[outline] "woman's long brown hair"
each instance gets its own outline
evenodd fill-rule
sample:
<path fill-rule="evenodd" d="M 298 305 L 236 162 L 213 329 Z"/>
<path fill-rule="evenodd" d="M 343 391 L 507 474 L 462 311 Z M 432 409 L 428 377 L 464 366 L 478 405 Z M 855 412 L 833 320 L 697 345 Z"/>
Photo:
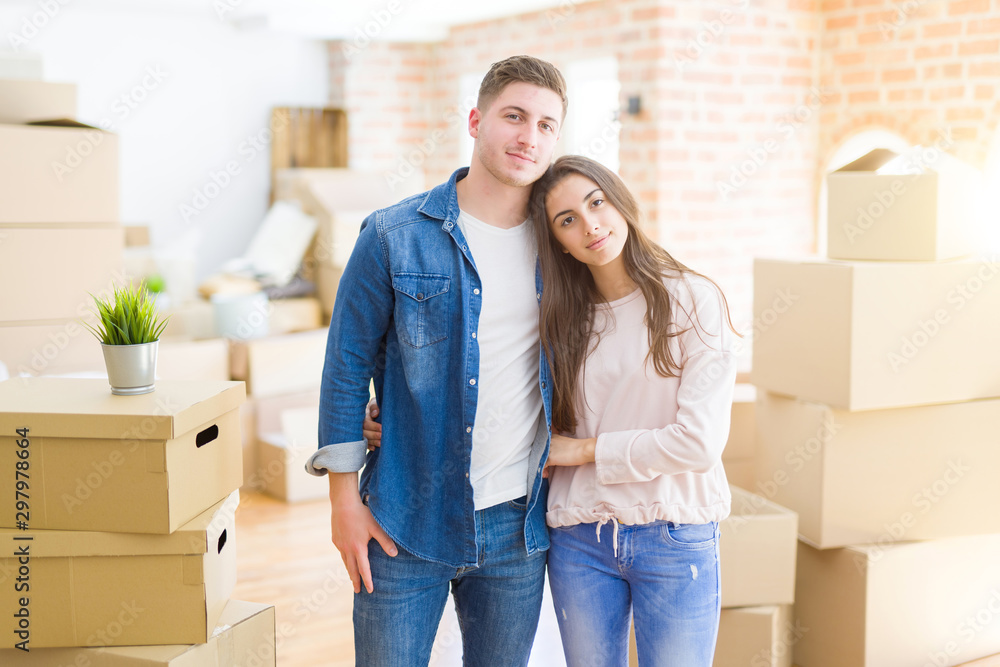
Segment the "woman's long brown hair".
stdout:
<path fill-rule="evenodd" d="M 575 173 L 590 179 L 602 190 L 605 200 L 622 215 L 629 228 L 623 252 L 627 274 L 641 289 L 647 305 L 645 321 L 648 331 L 650 348 L 646 362 L 651 358 L 656 372 L 663 377 L 677 377 L 681 367 L 670 351 L 669 340 L 688 330 L 676 330 L 671 321 L 672 298 L 663 282 L 664 277 L 700 276 L 719 288 L 714 282 L 676 260 L 664 249 L 648 238 L 639 226 L 640 216 L 638 203 L 618 176 L 598 162 L 582 156 L 566 155 L 557 159 L 534 185 L 529 206 L 537 240 L 543 283 L 540 318 L 540 337 L 553 371 L 554 385 L 552 430 L 571 433 L 576 429 L 575 397 L 578 379 L 592 346 L 595 305 L 604 301 L 587 266 L 564 252 L 553 236 L 545 207 L 546 196 L 567 176 Z M 728 325 L 735 332 L 729 315 L 728 304 L 720 289 Z M 691 321 L 697 321 L 697 313 L 690 313 Z"/>

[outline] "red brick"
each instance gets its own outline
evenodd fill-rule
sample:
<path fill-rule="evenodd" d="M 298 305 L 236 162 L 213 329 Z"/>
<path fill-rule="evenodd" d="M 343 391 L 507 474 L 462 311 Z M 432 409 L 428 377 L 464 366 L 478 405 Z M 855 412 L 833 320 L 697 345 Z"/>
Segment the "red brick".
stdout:
<path fill-rule="evenodd" d="M 826 19 L 825 26 L 826 30 L 834 30 L 857 27 L 858 22 L 858 17 L 855 15 L 848 15 L 840 17 Z"/>
<path fill-rule="evenodd" d="M 992 40 L 982 40 L 970 42 L 966 42 L 959 45 L 959 56 L 994 54 L 1000 52 L 1000 39 L 994 39 Z"/>
<path fill-rule="evenodd" d="M 974 78 L 987 77 L 996 79 L 1000 78 L 1000 61 L 990 61 L 992 62 L 973 63 L 969 63 L 969 77 Z"/>
<path fill-rule="evenodd" d="M 812 68 L 813 64 L 812 58 L 808 57 L 790 57 L 786 59 L 786 63 L 789 68 L 810 69 Z"/>
<path fill-rule="evenodd" d="M 944 43 L 934 46 L 919 46 L 914 53 L 915 60 L 923 60 L 927 59 L 948 57 L 952 56 L 954 49 L 952 43 Z"/>
<path fill-rule="evenodd" d="M 949 16 L 955 16 L 973 13 L 989 12 L 990 8 L 990 0 L 953 0 L 947 4 Z"/>
<path fill-rule="evenodd" d="M 631 21 L 640 22 L 664 18 L 676 18 L 676 10 L 672 7 L 655 6 L 635 9 L 631 12 Z"/>
<path fill-rule="evenodd" d="M 821 12 L 826 13 L 844 9 L 848 6 L 846 0 L 821 0 Z"/>
<path fill-rule="evenodd" d="M 963 25 L 962 22 L 953 22 L 951 23 L 942 23 L 925 25 L 923 29 L 923 36 L 926 38 L 941 37 L 955 37 L 961 34 Z"/>
<path fill-rule="evenodd" d="M 888 102 L 901 102 L 905 101 L 910 102 L 918 102 L 923 100 L 924 96 L 924 90 L 921 88 L 917 88 L 913 89 L 897 89 L 888 91 Z"/>
<path fill-rule="evenodd" d="M 994 86 L 986 85 L 976 85 L 974 96 L 976 100 L 992 100 L 996 95 L 996 89 Z"/>
<path fill-rule="evenodd" d="M 951 122 L 958 121 L 979 120 L 983 120 L 985 116 L 984 111 L 980 108 L 966 108 L 958 108 L 948 109 L 946 113 L 946 121 Z"/>
<path fill-rule="evenodd" d="M 799 87 L 808 88 L 813 82 L 812 78 L 808 76 L 784 76 L 782 79 L 782 84 L 787 87 Z"/>
<path fill-rule="evenodd" d="M 762 53 L 760 54 L 749 54 L 747 57 L 747 64 L 756 67 L 771 67 L 776 68 L 781 66 L 781 59 L 780 55 L 772 53 Z"/>
<path fill-rule="evenodd" d="M 864 64 L 868 55 L 868 51 L 853 51 L 855 52 L 838 53 L 834 54 L 833 57 L 834 64 L 838 67 L 844 67 L 854 65 Z"/>
<path fill-rule="evenodd" d="M 949 63 L 942 66 L 942 73 L 945 78 L 960 79 L 962 76 L 964 65 L 963 63 Z"/>
<path fill-rule="evenodd" d="M 897 21 L 900 15 L 898 11 L 890 10 L 885 11 L 874 11 L 865 13 L 863 23 L 866 26 L 870 26 L 884 24 L 894 25 Z"/>
<path fill-rule="evenodd" d="M 959 99 L 964 97 L 966 89 L 963 84 L 958 86 L 945 86 L 930 88 L 928 90 L 928 96 L 930 101 L 940 101 L 952 99 Z"/>
<path fill-rule="evenodd" d="M 908 82 L 916 80 L 917 76 L 916 69 L 911 67 L 911 68 L 891 70 L 885 70 L 882 74 L 882 81 L 885 83 L 893 83 Z"/>
<path fill-rule="evenodd" d="M 986 34 L 993 34 L 1000 33 L 1000 18 L 990 18 L 992 19 L 975 20 L 971 20 L 966 23 L 967 30 L 967 34 L 971 35 Z"/>
<path fill-rule="evenodd" d="M 884 33 L 879 30 L 872 30 L 868 31 L 857 33 L 857 42 L 859 46 L 867 46 L 875 44 L 883 43 L 891 37 L 891 33 Z"/>
<path fill-rule="evenodd" d="M 878 102 L 880 96 L 878 90 L 869 90 L 863 91 L 852 92 L 848 94 L 848 104 L 854 104 L 869 103 Z"/>
<path fill-rule="evenodd" d="M 789 11 L 799 11 L 803 12 L 814 13 L 817 8 L 815 0 L 788 0 L 788 7 Z"/>
<path fill-rule="evenodd" d="M 841 83 L 845 85 L 871 84 L 875 82 L 875 72 L 871 70 L 862 70 L 864 71 L 859 71 L 844 73 L 841 77 Z"/>

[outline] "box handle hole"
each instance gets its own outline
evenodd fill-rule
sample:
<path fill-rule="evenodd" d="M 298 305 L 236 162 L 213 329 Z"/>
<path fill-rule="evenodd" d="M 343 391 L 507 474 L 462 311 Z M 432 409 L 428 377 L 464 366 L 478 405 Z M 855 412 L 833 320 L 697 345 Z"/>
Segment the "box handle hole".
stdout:
<path fill-rule="evenodd" d="M 218 438 L 219 430 L 217 425 L 213 425 L 197 434 L 196 439 L 196 447 L 199 448 Z"/>
<path fill-rule="evenodd" d="M 220 553 L 225 545 L 227 540 L 227 529 L 224 529 L 219 537 L 218 544 L 218 553 Z"/>

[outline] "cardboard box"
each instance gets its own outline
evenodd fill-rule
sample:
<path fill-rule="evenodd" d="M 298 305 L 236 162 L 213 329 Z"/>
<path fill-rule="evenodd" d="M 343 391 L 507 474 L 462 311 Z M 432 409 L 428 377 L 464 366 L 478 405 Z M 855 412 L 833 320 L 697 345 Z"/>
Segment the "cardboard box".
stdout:
<path fill-rule="evenodd" d="M 762 497 L 731 485 L 732 507 L 730 516 L 720 524 L 720 558 L 722 578 L 722 608 L 795 603 L 795 588 L 797 517 L 795 513 Z"/>
<path fill-rule="evenodd" d="M 18 125 L 34 121 L 58 119 L 75 119 L 77 98 L 75 85 L 67 83 L 51 83 L 37 80 L 19 79 L 0 79 L 0 124 Z"/>
<path fill-rule="evenodd" d="M 963 401 L 1000 396 L 1000 350 L 993 333 L 1000 329 L 1000 266 L 1000 258 L 933 263 L 911 262 L 868 262 L 755 260 L 754 270 L 754 312 L 753 379 L 758 388 L 848 410 L 864 410 Z"/>
<path fill-rule="evenodd" d="M 982 186 L 982 174 L 973 167 L 935 148 L 916 147 L 912 152 L 900 155 L 886 149 L 876 149 L 855 161 L 827 175 L 828 193 L 828 255 L 832 258 L 851 260 L 939 261 L 980 253 L 984 239 L 977 203 Z"/>
<path fill-rule="evenodd" d="M 314 200 L 328 211 L 364 210 L 368 213 L 387 207 L 425 190 L 423 170 L 415 169 L 407 176 L 389 180 L 383 172 L 344 168 L 295 168 L 278 170 L 275 175 L 275 200 L 297 200 L 304 203 L 307 192 L 312 191 Z M 312 214 L 318 212 L 315 208 L 306 212 Z"/>
<path fill-rule="evenodd" d="M 340 279 L 343 273 L 342 269 L 332 267 L 321 264 L 317 266 L 316 275 L 317 295 L 321 303 L 323 311 L 327 315 L 332 314 Z"/>
<path fill-rule="evenodd" d="M 148 247 L 150 244 L 150 229 L 148 225 L 130 225 L 123 226 L 125 233 L 125 245 L 130 248 L 135 247 Z"/>
<path fill-rule="evenodd" d="M 23 450 L 29 452 L 30 521 L 32 529 L 104 531 L 165 534 L 173 531 L 241 486 L 240 438 L 237 407 L 244 399 L 244 388 L 239 382 L 158 382 L 154 392 L 140 396 L 113 397 L 105 380 L 39 377 L 0 382 L 0 468 L 13 472 Z M 13 528 L 18 520 L 13 502 L 0 504 L 0 526 Z M 27 429 L 27 446 L 22 445 L 17 429 Z"/>
<path fill-rule="evenodd" d="M 258 398 L 315 390 L 320 386 L 328 333 L 325 329 L 274 336 L 253 340 L 231 342 L 231 370 L 233 379 L 246 381 L 248 394 Z"/>
<path fill-rule="evenodd" d="M 791 667 L 793 646 L 805 631 L 793 623 L 792 605 L 772 605 L 768 606 L 726 609 L 721 612 L 719 630 L 713 667 Z"/>
<path fill-rule="evenodd" d="M 0 223 L 30 224 L 37 223 L 106 223 L 119 221 L 118 138 L 112 134 L 76 123 L 77 127 L 63 127 L 16 125 L 0 125 L 0 175 L 0 182 L 4 183 L 4 204 L 0 209 Z"/>
<path fill-rule="evenodd" d="M 995 655 L 963 664 L 958 667 L 1000 667 L 1000 654 L 995 654 Z"/>
<path fill-rule="evenodd" d="M 180 380 L 225 381 L 230 379 L 230 363 L 229 343 L 226 339 L 217 338 L 192 341 L 161 338 L 158 347 L 158 354 L 156 374 L 157 380 Z"/>
<path fill-rule="evenodd" d="M 751 459 L 755 456 L 756 450 L 755 440 L 756 436 L 755 417 L 754 413 L 757 391 L 753 385 L 745 384 L 737 384 L 735 388 L 731 416 L 730 434 L 722 456 L 723 461 Z"/>
<path fill-rule="evenodd" d="M 24 599 L 8 592 L 0 597 L 0 616 L 3 620 L 4 648 L 14 648 L 16 642 L 27 641 L 29 650 L 51 647 L 117 646 L 206 643 L 211 636 L 236 582 L 234 518 L 239 499 L 237 492 L 208 509 L 170 535 L 146 535 L 76 531 L 0 529 L 0 567 L 5 572 L 16 572 L 27 578 L 30 590 Z M 13 554 L 28 552 L 26 564 Z M 29 573 L 21 574 L 22 565 Z"/>
<path fill-rule="evenodd" d="M 25 375 L 30 376 L 86 372 L 105 373 L 105 363 L 99 341 L 77 319 L 73 318 L 42 322 L 10 324 L 0 322 L 0 363 L 5 364 L 11 376 Z M 96 321 L 96 317 L 82 318 L 93 325 Z"/>
<path fill-rule="evenodd" d="M 732 458 L 722 460 L 728 483 L 735 486 L 746 489 L 754 488 L 755 476 L 756 460 L 752 458 L 747 458 L 733 459 Z"/>
<path fill-rule="evenodd" d="M 315 298 L 308 297 L 305 298 L 276 299 L 269 301 L 269 333 L 275 334 L 291 333 L 316 329 L 321 327 L 322 311 L 320 301 Z"/>
<path fill-rule="evenodd" d="M 825 550 L 818 550 L 799 542 L 795 611 L 798 625 L 807 629 L 794 648 L 794 662 L 805 667 L 911 667 L 915 665 L 954 665 L 1000 652 L 1000 623 L 995 622 L 1000 609 L 1000 534 L 942 540 Z"/>
<path fill-rule="evenodd" d="M 94 308 L 90 294 L 110 293 L 114 283 L 122 278 L 123 231 L 116 223 L 90 227 L 0 227 L 0 284 L 9 287 L 0 301 L 0 320 L 10 322 L 66 319 L 84 316 Z"/>
<path fill-rule="evenodd" d="M 1000 467 L 997 427 L 1000 422 L 1000 399 L 849 413 L 822 405 L 761 392 L 758 401 L 758 426 L 760 437 L 756 490 L 799 514 L 799 534 L 816 548 L 826 548 L 907 540 L 922 540 L 1000 532 L 1000 514 L 982 511 L 984 507 L 1000 507 L 1000 487 L 995 476 Z"/>
<path fill-rule="evenodd" d="M 255 474 L 258 484 L 252 488 L 289 503 L 327 498 L 329 494 L 329 483 L 326 477 L 316 477 L 305 472 L 305 463 L 317 451 L 318 407 L 296 408 L 283 411 L 281 416 L 282 430 L 276 433 L 262 433 L 258 438 L 258 449 L 257 454 L 258 468 Z"/>
<path fill-rule="evenodd" d="M 275 610 L 273 606 L 258 603 L 229 600 L 211 637 L 205 644 L 100 648 L 59 648 L 33 649 L 28 653 L 12 649 L 0 649 L 0 663 L 12 667 L 76 667 L 81 664 L 90 667 L 251 667 L 275 667 Z"/>
<path fill-rule="evenodd" d="M 196 339 L 216 338 L 215 318 L 213 305 L 209 301 L 199 299 L 182 304 L 172 305 L 158 309 L 162 317 L 171 316 L 162 335 L 168 337 L 184 337 Z"/>

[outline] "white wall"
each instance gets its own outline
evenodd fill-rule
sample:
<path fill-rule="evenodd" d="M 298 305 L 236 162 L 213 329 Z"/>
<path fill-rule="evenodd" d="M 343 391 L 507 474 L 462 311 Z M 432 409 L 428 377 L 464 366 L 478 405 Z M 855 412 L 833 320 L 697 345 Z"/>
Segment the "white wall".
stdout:
<path fill-rule="evenodd" d="M 239 30 L 218 17 L 210 0 L 194 5 L 182 2 L 176 10 L 167 3 L 106 3 L 83 0 L 35 0 L 28 2 L 0 0 L 0 50 L 41 53 L 47 80 L 72 82 L 78 85 L 78 119 L 94 125 L 107 124 L 121 137 L 121 221 L 151 225 L 154 245 L 163 248 L 188 235 L 198 238 L 196 265 L 198 279 L 216 270 L 224 260 L 242 254 L 267 210 L 270 155 L 265 131 L 260 152 L 247 139 L 266 130 L 272 106 L 324 106 L 328 98 L 327 54 L 324 42 L 257 30 Z M 241 172 L 216 194 L 210 173 L 224 170 L 228 162 L 236 162 Z M 195 191 L 206 189 L 216 197 L 186 221 L 180 207 L 194 205 Z M 44 16 L 42 4 L 58 8 L 50 19 Z M 121 97 L 131 95 L 131 108 Z M 31 24 L 42 24 L 35 35 Z"/>

